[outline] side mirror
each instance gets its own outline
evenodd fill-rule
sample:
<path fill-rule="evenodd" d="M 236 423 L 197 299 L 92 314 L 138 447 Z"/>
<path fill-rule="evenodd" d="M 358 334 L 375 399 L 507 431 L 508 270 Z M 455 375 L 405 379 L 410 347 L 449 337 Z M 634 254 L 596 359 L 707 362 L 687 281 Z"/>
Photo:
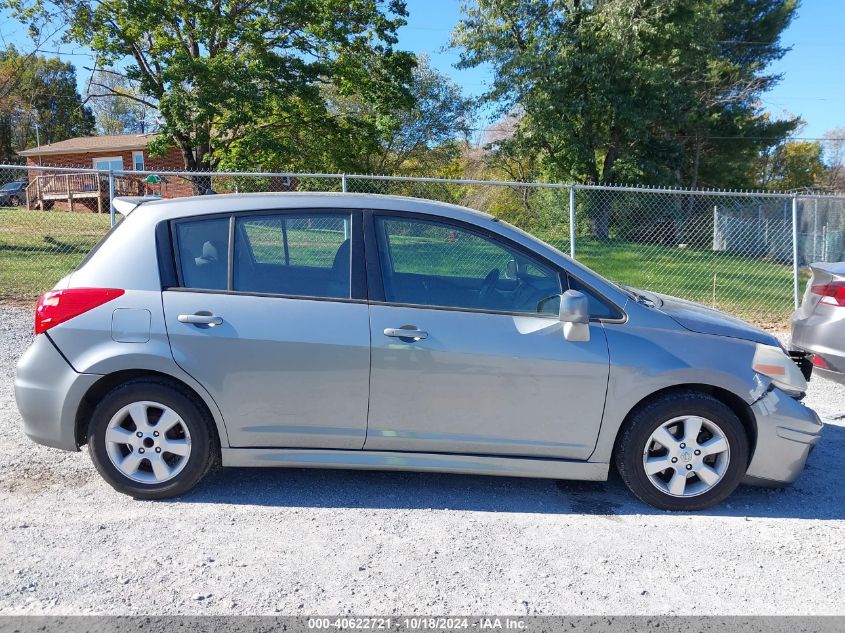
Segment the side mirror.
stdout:
<path fill-rule="evenodd" d="M 516 279 L 518 274 L 518 268 L 516 260 L 510 258 L 506 265 L 506 278 L 511 279 Z"/>
<path fill-rule="evenodd" d="M 590 341 L 589 322 L 589 303 L 587 298 L 583 293 L 573 290 L 568 290 L 560 296 L 559 318 L 563 325 L 564 338 L 568 341 L 579 342 L 586 342 Z"/>

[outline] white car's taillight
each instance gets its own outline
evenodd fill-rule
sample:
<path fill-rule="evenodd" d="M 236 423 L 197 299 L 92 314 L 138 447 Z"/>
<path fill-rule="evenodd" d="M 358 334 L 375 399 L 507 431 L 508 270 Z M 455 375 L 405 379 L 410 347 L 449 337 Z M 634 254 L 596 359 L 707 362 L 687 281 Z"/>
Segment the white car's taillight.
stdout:
<path fill-rule="evenodd" d="M 71 319 L 123 295 L 125 291 L 121 289 L 105 288 L 72 288 L 50 291 L 41 296 L 38 302 L 35 315 L 35 333 L 40 334 L 61 323 Z"/>
<path fill-rule="evenodd" d="M 845 307 L 845 281 L 835 281 L 825 284 L 812 285 L 810 290 L 812 294 L 821 295 L 820 303 L 837 306 Z"/>

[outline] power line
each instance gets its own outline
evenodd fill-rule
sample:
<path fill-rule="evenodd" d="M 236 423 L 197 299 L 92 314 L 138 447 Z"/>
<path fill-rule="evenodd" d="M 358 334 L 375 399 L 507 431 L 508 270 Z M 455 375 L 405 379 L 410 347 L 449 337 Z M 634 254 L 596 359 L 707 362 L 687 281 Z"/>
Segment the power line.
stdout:
<path fill-rule="evenodd" d="M 771 136 L 706 136 L 682 135 L 671 138 L 678 139 L 719 140 L 733 140 L 764 141 L 768 140 L 775 141 L 784 141 L 786 142 L 795 140 L 818 141 L 845 141 L 845 138 L 831 137 L 787 136 L 789 137 Z M 468 128 L 470 132 L 495 132 L 508 131 L 497 128 L 495 124 L 487 127 L 475 128 Z"/>
<path fill-rule="evenodd" d="M 95 56 L 91 53 L 77 53 L 75 52 L 71 53 L 55 50 L 48 50 L 39 48 L 34 51 L 36 52 L 46 54 L 53 54 L 63 56 L 74 56 L 94 58 Z"/>

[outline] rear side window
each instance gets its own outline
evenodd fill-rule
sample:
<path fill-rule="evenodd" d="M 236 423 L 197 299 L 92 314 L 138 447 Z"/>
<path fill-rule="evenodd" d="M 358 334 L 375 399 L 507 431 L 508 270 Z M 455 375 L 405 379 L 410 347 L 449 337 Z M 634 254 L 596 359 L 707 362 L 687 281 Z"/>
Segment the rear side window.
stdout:
<path fill-rule="evenodd" d="M 237 218 L 235 234 L 234 290 L 248 292 L 324 298 L 349 298 L 351 277 L 350 215 L 346 214 L 286 214 Z"/>
<path fill-rule="evenodd" d="M 229 223 L 229 218 L 204 219 L 203 220 L 180 222 L 176 225 L 176 237 L 182 285 L 185 288 L 227 290 Z"/>

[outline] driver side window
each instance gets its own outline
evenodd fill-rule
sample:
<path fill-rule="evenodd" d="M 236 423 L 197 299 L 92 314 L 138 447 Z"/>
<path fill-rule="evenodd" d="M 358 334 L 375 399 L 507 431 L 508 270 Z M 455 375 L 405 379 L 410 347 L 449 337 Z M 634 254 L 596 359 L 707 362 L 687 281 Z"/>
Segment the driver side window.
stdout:
<path fill-rule="evenodd" d="M 535 259 L 492 239 L 451 224 L 425 220 L 376 217 L 376 229 L 386 301 L 391 303 L 510 312 L 557 315 L 556 302 L 547 300 L 561 293 L 559 274 Z"/>

